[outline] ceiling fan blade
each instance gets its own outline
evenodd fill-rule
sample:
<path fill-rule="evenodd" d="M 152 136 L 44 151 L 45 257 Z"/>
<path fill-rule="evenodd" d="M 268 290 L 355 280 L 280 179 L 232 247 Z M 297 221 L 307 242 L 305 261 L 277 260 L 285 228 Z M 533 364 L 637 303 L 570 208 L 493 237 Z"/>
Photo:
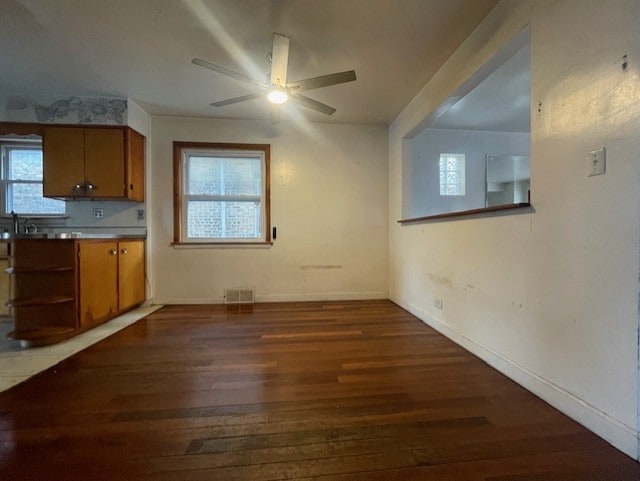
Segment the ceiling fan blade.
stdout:
<path fill-rule="evenodd" d="M 229 99 L 209 104 L 214 107 L 220 107 L 249 100 L 250 100 L 266 95 L 267 92 L 259 92 Z"/>
<path fill-rule="evenodd" d="M 354 81 L 356 80 L 356 74 L 354 70 L 350 70 L 321 76 L 289 83 L 287 87 L 292 89 L 296 89 L 300 91 L 315 89 L 342 83 Z"/>
<path fill-rule="evenodd" d="M 273 35 L 273 43 L 271 59 L 271 84 L 283 88 L 286 86 L 289 49 L 289 38 L 279 34 L 275 33 Z"/>
<path fill-rule="evenodd" d="M 271 124 L 276 124 L 280 122 L 281 118 L 281 105 L 277 104 L 271 104 L 270 107 L 270 117 L 269 119 Z"/>
<path fill-rule="evenodd" d="M 267 88 L 270 87 L 266 84 L 257 80 L 251 78 L 243 74 L 227 69 L 226 68 L 198 58 L 194 58 L 190 61 L 194 64 L 239 80 L 257 85 L 263 88 Z"/>
<path fill-rule="evenodd" d="M 308 108 L 314 110 L 324 113 L 328 115 L 332 115 L 336 110 L 336 109 L 327 105 L 302 95 L 292 93 L 290 98 L 299 104 Z"/>

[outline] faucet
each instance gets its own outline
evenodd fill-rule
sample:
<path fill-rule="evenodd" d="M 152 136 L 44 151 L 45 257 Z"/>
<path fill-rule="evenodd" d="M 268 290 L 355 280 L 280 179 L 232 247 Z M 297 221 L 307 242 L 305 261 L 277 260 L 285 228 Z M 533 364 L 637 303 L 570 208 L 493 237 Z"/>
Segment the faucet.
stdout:
<path fill-rule="evenodd" d="M 13 233 L 18 235 L 19 231 L 18 214 L 16 214 L 13 210 L 11 211 L 13 227 Z"/>
<path fill-rule="evenodd" d="M 38 232 L 38 228 L 36 224 L 34 224 L 31 220 L 27 218 L 24 222 L 23 227 L 24 225 L 24 233 L 27 234 L 31 234 L 31 233 L 35 234 Z"/>

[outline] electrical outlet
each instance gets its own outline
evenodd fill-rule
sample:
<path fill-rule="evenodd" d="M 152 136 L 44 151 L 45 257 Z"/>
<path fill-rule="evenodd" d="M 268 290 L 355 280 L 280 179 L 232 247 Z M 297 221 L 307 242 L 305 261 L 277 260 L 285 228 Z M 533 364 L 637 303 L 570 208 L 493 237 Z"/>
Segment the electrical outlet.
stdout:
<path fill-rule="evenodd" d="M 593 176 L 605 174 L 606 170 L 606 150 L 604 146 L 603 148 L 595 150 L 590 152 L 590 171 L 589 176 Z"/>
<path fill-rule="evenodd" d="M 104 217 L 104 210 L 101 208 L 94 208 L 93 211 L 93 217 L 98 219 Z"/>
<path fill-rule="evenodd" d="M 137 220 L 144 220 L 145 215 L 145 211 L 142 209 L 138 209 L 137 212 Z"/>
<path fill-rule="evenodd" d="M 434 297 L 434 306 L 438 309 L 442 310 L 443 308 L 443 299 L 436 297 Z"/>

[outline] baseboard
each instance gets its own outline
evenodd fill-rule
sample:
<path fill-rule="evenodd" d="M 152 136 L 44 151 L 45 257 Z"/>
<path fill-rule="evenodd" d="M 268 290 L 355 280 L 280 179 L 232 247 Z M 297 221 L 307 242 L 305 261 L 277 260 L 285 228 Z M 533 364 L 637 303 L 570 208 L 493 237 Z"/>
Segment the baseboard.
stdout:
<path fill-rule="evenodd" d="M 373 291 L 369 292 L 333 292 L 274 294 L 261 295 L 256 293 L 256 302 L 294 302 L 317 301 L 337 301 L 360 300 L 383 299 L 388 299 L 388 293 L 380 291 Z M 224 304 L 224 297 L 220 296 L 218 297 L 200 297 L 196 298 L 190 297 L 160 297 L 151 299 L 153 304 Z"/>
<path fill-rule="evenodd" d="M 390 298 L 393 302 L 405 309 L 436 330 L 464 348 L 480 358 L 492 367 L 499 371 L 548 403 L 566 415 L 587 428 L 622 452 L 636 460 L 640 460 L 640 433 L 634 429 L 547 380 L 528 370 L 519 364 L 486 346 L 466 336 L 451 326 L 432 316 L 427 312 L 407 301 L 395 298 Z"/>
<path fill-rule="evenodd" d="M 316 301 L 340 301 L 359 300 L 388 299 L 388 293 L 379 291 L 372 291 L 368 292 L 332 292 L 306 293 L 284 294 L 271 294 L 256 297 L 258 302 L 293 302 Z"/>
<path fill-rule="evenodd" d="M 159 297 L 157 298 L 153 298 L 152 301 L 153 305 L 176 305 L 181 304 L 185 305 L 206 304 L 224 304 L 224 297 L 215 298 L 211 297 L 203 298 L 193 298 L 171 297 Z"/>

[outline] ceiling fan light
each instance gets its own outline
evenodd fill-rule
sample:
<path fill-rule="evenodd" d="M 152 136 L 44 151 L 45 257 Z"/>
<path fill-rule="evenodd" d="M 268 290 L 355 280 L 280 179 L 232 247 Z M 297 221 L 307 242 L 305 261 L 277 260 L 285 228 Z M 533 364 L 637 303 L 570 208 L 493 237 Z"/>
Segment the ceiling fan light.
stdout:
<path fill-rule="evenodd" d="M 268 94 L 267 97 L 269 101 L 275 104 L 280 104 L 285 103 L 288 99 L 288 95 L 286 91 L 279 89 L 273 89 L 275 90 L 271 90 Z"/>

